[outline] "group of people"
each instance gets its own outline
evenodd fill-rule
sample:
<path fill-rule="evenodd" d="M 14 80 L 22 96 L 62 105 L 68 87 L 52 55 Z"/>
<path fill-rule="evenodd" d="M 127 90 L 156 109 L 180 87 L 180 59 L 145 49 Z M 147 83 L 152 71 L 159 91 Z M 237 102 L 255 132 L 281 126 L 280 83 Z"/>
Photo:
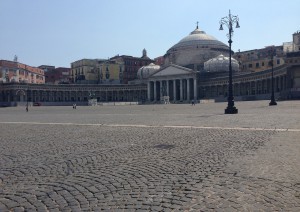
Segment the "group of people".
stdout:
<path fill-rule="evenodd" d="M 73 104 L 73 109 L 76 109 L 76 104 Z"/>

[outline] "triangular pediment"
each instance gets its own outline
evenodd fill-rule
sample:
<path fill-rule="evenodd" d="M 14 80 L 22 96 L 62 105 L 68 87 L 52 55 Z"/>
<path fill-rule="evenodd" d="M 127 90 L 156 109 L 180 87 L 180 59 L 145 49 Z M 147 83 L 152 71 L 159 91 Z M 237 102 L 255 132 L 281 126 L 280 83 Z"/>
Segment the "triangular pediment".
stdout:
<path fill-rule="evenodd" d="M 186 68 L 181 66 L 171 64 L 171 65 L 168 66 L 162 69 L 150 76 L 150 78 L 155 77 L 163 77 L 167 76 L 182 75 L 188 75 L 193 74 L 196 72 L 191 69 Z"/>

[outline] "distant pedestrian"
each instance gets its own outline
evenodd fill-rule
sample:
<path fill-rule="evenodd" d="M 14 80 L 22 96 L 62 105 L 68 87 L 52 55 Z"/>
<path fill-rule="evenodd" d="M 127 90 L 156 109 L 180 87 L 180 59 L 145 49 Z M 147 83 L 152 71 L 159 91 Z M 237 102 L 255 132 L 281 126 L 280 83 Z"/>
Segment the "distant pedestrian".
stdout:
<path fill-rule="evenodd" d="M 26 112 L 28 112 L 28 104 L 26 107 Z"/>
<path fill-rule="evenodd" d="M 75 104 L 73 104 L 73 109 L 75 109 Z"/>
<path fill-rule="evenodd" d="M 193 99 L 192 102 L 192 106 L 195 106 L 195 103 Z"/>
<path fill-rule="evenodd" d="M 74 109 L 76 109 L 76 104 L 74 104 Z"/>

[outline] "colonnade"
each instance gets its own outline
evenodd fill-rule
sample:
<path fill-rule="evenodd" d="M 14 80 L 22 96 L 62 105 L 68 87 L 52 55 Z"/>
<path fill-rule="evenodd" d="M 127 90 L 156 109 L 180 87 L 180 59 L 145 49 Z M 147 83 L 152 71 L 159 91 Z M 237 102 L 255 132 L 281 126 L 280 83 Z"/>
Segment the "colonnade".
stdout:
<path fill-rule="evenodd" d="M 31 101 L 52 102 L 65 102 L 70 101 L 75 102 L 73 101 L 82 102 L 87 101 L 91 98 L 90 93 L 91 92 L 83 91 L 29 91 L 29 98 Z M 145 95 L 146 91 L 139 90 L 139 91 L 132 90 L 117 91 L 119 90 L 113 91 L 115 90 L 107 90 L 105 91 L 96 91 L 92 93 L 92 97 L 96 99 L 97 99 L 98 102 L 121 101 L 139 101 L 143 99 Z"/>
<path fill-rule="evenodd" d="M 174 102 L 180 101 L 181 102 L 186 101 L 197 100 L 197 79 L 195 78 L 183 78 L 181 79 L 174 79 L 156 80 L 152 80 L 148 81 L 147 92 L 148 101 L 152 102 L 161 101 L 163 96 L 169 96 L 170 100 Z"/>
<path fill-rule="evenodd" d="M 58 85 L 54 87 L 47 85 L 37 85 L 39 86 L 32 85 L 28 86 L 16 85 L 4 85 L 0 93 L 0 102 L 21 102 L 25 101 L 36 102 L 87 102 L 91 97 L 97 99 L 98 102 L 123 101 L 146 101 L 147 91 L 145 86 L 135 86 L 103 87 L 94 87 L 88 88 L 87 86 L 83 87 L 74 86 L 67 89 Z"/>
<path fill-rule="evenodd" d="M 245 96 L 254 95 L 267 94 L 271 93 L 272 89 L 272 83 L 271 78 L 267 78 L 265 79 L 259 79 L 250 81 L 238 82 L 234 82 L 233 85 L 233 92 L 234 96 Z M 211 84 L 213 85 L 201 86 L 200 88 L 201 98 L 212 98 L 220 96 L 227 96 L 228 94 L 228 85 L 226 84 Z M 288 88 L 287 83 L 287 79 L 286 75 L 281 75 L 283 76 L 278 76 L 274 77 L 274 91 L 276 92 L 280 92 L 284 91 Z"/>

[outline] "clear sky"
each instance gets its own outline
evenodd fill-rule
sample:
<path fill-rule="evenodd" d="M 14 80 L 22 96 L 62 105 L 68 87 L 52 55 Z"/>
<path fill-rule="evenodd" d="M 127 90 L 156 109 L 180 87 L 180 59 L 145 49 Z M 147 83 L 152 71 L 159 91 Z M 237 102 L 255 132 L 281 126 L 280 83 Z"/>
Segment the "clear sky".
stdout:
<path fill-rule="evenodd" d="M 230 8 L 232 14 L 239 16 L 241 28 L 235 30 L 233 41 L 233 50 L 237 52 L 238 48 L 242 51 L 262 48 L 269 45 L 280 45 L 284 42 L 292 41 L 292 34 L 300 29 L 300 0 L 226 0 L 137 0 L 0 0 L 0 59 L 12 60 L 16 54 L 19 62 L 34 66 L 45 65 L 53 65 L 57 67 L 70 67 L 70 63 L 83 58 L 95 58 L 106 59 L 118 54 L 123 55 L 142 56 L 143 47 L 147 50 L 149 58 L 153 58 L 164 55 L 169 48 L 195 29 L 197 20 L 199 23 L 199 28 L 223 42 L 227 44 L 227 29 L 219 32 L 219 22 L 221 18 L 227 16 Z"/>

